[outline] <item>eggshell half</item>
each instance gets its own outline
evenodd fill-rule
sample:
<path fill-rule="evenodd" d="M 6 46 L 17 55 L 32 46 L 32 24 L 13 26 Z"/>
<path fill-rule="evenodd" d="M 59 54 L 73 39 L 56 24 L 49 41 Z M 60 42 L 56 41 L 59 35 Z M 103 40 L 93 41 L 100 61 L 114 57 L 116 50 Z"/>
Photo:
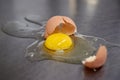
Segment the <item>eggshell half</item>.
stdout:
<path fill-rule="evenodd" d="M 81 62 L 85 65 L 83 66 L 85 66 L 89 68 L 98 68 L 105 64 L 107 57 L 107 48 L 103 45 L 101 45 L 98 50 L 96 54 L 96 56 L 91 56 L 85 59 L 86 60 Z"/>
<path fill-rule="evenodd" d="M 77 30 L 77 28 L 73 20 L 68 17 L 64 16 L 54 16 L 52 17 L 47 21 L 45 30 L 44 37 L 46 38 L 53 33 L 60 32 L 64 33 L 68 35 L 70 35 L 74 34 Z"/>

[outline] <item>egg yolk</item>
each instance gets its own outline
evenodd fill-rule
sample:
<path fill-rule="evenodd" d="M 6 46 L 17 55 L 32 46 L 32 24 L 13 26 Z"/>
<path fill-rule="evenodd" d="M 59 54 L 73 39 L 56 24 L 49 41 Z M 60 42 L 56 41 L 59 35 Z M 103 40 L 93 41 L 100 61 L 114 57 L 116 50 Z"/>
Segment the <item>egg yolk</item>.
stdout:
<path fill-rule="evenodd" d="M 45 46 L 49 49 L 54 50 L 62 50 L 70 48 L 72 46 L 72 42 L 71 38 L 67 35 L 62 33 L 56 33 L 54 34 L 53 34 L 49 36 L 48 37 L 45 42 Z"/>

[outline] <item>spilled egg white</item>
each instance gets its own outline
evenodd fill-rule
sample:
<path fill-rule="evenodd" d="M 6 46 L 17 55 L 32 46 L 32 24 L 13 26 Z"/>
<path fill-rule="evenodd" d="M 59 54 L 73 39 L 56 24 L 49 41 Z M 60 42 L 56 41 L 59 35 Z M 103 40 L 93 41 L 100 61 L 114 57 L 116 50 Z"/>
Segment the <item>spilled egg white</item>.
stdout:
<path fill-rule="evenodd" d="M 31 25 L 28 25 L 24 23 L 20 22 L 16 22 L 16 21 L 6 23 L 2 29 L 3 32 L 9 35 L 16 37 L 25 38 L 29 38 L 36 39 L 37 41 L 30 45 L 26 48 L 26 58 L 27 58 L 31 61 L 51 60 L 55 60 L 63 62 L 78 64 L 80 64 L 82 60 L 83 65 L 90 68 L 97 68 L 105 64 L 107 57 L 107 49 L 104 45 L 100 46 L 99 45 L 103 43 L 103 44 L 107 44 L 105 40 L 101 38 L 92 36 L 83 35 L 78 33 L 79 34 L 74 34 L 77 30 L 77 28 L 74 22 L 70 18 L 63 16 L 55 16 L 51 18 L 50 18 L 45 25 L 46 25 L 45 31 L 44 33 L 44 37 L 46 38 L 50 35 L 54 33 L 61 32 L 66 34 L 69 35 L 72 40 L 74 44 L 70 49 L 66 50 L 55 51 L 47 49 L 44 44 L 45 39 L 41 36 L 41 32 L 42 34 L 44 30 L 44 26 L 42 26 L 43 31 L 38 27 L 36 27 L 30 24 Z M 41 20 L 37 19 L 37 22 L 31 19 L 30 22 L 36 23 L 40 21 Z M 115 46 L 119 47 L 119 45 L 109 43 L 112 45 L 116 45 Z M 96 53 L 96 54 L 94 57 L 93 55 Z M 39 32 L 40 34 L 37 33 Z M 97 50 L 97 54 L 96 52 Z M 73 34 L 75 35 L 72 35 Z"/>

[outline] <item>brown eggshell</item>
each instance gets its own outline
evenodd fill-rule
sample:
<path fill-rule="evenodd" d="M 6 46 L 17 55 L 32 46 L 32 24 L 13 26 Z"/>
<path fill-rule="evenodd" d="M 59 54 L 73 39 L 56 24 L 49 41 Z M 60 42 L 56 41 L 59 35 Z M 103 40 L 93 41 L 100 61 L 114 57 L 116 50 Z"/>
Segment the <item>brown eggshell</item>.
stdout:
<path fill-rule="evenodd" d="M 53 33 L 58 32 L 60 32 L 70 35 L 75 33 L 77 29 L 75 28 L 77 28 L 73 20 L 65 16 L 54 16 L 52 17 L 47 21 L 45 30 L 44 37 L 46 38 Z M 62 26 L 62 27 L 61 28 L 61 26 Z"/>
<path fill-rule="evenodd" d="M 85 64 L 83 65 L 89 68 L 98 68 L 105 64 L 107 57 L 107 48 L 105 46 L 101 45 L 98 50 L 96 54 L 96 59 L 92 61 L 87 61 L 85 60 L 83 64 Z M 89 57 L 88 56 L 88 58 L 89 58 Z"/>

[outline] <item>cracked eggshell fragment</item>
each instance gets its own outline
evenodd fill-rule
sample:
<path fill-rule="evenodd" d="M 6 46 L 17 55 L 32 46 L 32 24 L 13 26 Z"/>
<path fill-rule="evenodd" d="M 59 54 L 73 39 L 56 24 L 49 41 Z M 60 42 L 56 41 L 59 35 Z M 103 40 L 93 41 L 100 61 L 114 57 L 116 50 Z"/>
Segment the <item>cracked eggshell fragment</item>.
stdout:
<path fill-rule="evenodd" d="M 74 34 L 77 30 L 77 28 L 73 20 L 68 17 L 64 16 L 54 16 L 50 18 L 47 22 L 45 28 L 46 26 L 44 36 L 46 38 L 53 33 L 59 32 L 64 33 L 68 35 L 70 35 Z"/>
<path fill-rule="evenodd" d="M 100 46 L 96 54 L 97 55 L 91 56 L 87 58 L 83 61 L 82 62 L 84 66 L 90 68 L 95 69 L 93 68 L 98 68 L 104 65 L 106 61 L 107 57 L 107 50 L 106 46 L 102 45 L 100 45 Z"/>

